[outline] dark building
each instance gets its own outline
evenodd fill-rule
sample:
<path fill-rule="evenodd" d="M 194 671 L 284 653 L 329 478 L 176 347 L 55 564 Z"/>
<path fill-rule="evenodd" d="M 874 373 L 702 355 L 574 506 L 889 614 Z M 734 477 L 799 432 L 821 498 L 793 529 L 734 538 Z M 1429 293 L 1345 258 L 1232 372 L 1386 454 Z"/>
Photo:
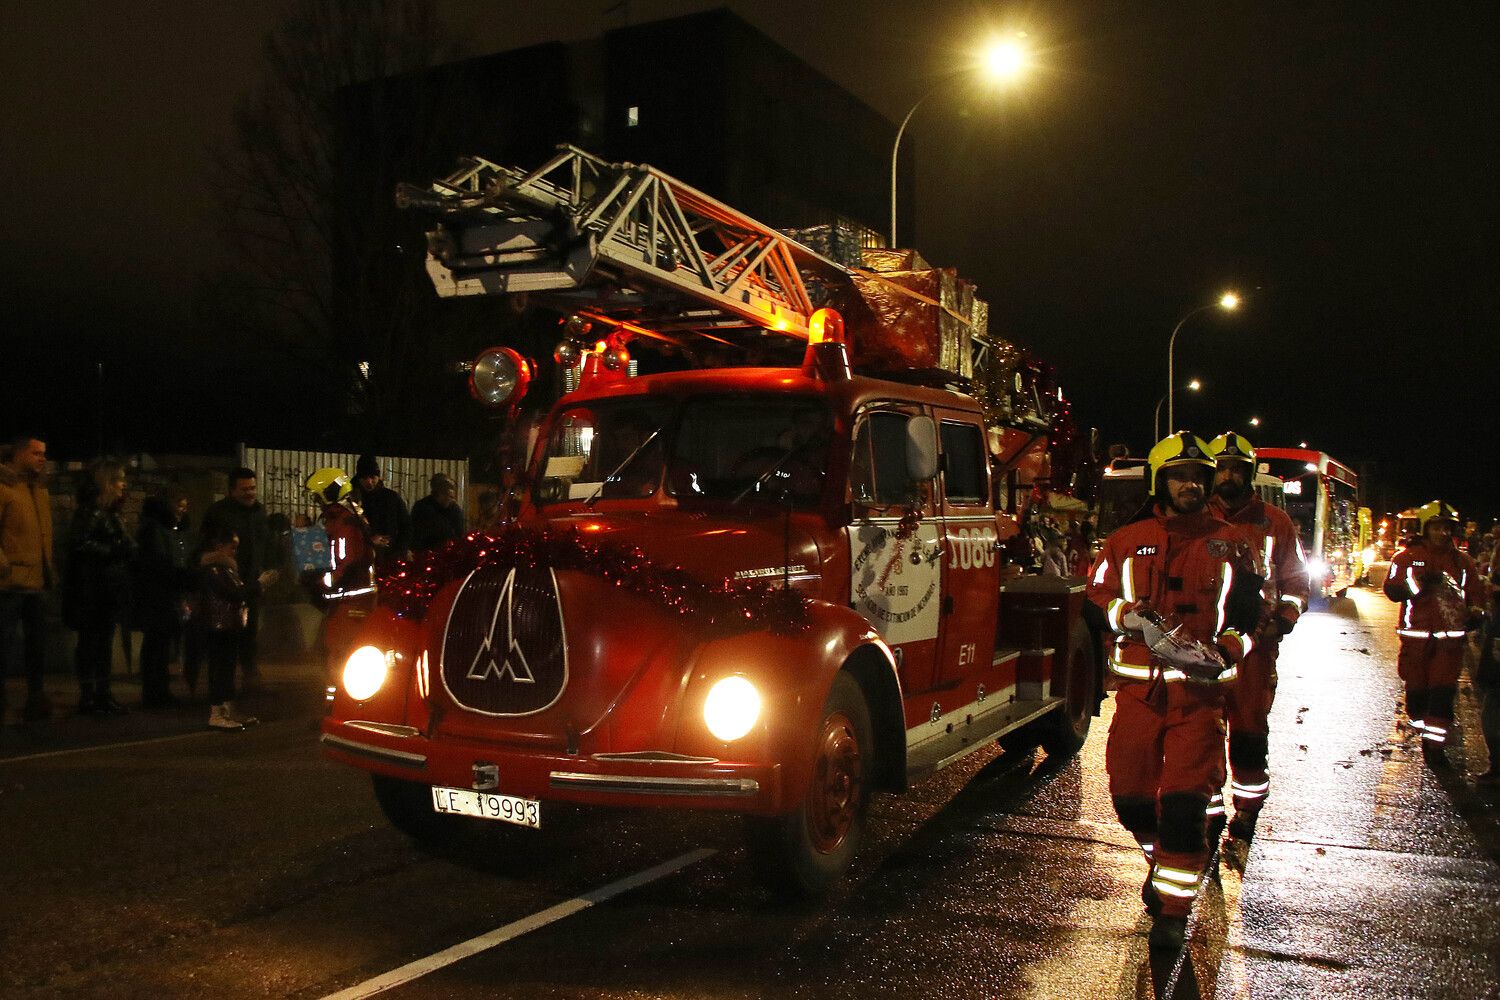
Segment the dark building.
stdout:
<path fill-rule="evenodd" d="M 452 172 L 460 155 L 477 155 L 506 166 L 539 167 L 560 143 L 570 143 L 611 161 L 649 163 L 773 227 L 787 229 L 841 223 L 856 241 L 882 243 L 889 213 L 890 153 L 896 126 L 726 9 L 678 18 L 624 27 L 585 42 L 544 44 L 464 60 L 416 73 L 346 88 L 340 94 L 335 165 L 339 180 L 333 235 L 332 298 L 344 363 L 368 361 L 368 384 L 355 386 L 352 411 L 373 415 L 384 437 L 412 423 L 390 412 L 439 389 L 423 375 L 497 341 L 514 344 L 545 363 L 556 331 L 528 327 L 497 301 L 471 300 L 438 303 L 423 271 L 425 218 L 395 209 L 392 194 L 398 181 L 421 183 Z M 903 144 L 903 218 L 911 218 L 910 141 Z"/>

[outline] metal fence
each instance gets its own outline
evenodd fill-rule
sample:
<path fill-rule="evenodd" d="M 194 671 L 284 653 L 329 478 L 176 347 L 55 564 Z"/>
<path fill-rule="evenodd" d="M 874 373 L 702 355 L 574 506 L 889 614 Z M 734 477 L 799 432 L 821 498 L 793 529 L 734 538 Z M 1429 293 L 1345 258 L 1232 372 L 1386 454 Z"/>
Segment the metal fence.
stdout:
<path fill-rule="evenodd" d="M 339 467 L 352 477 L 357 456 L 351 453 L 317 452 L 252 447 L 242 443 L 237 447 L 240 465 L 256 471 L 259 500 L 270 513 L 282 513 L 290 518 L 299 513 L 308 513 L 310 506 L 304 484 L 312 472 L 325 467 Z M 466 460 L 383 456 L 379 457 L 384 484 L 399 493 L 409 506 L 428 493 L 431 476 L 439 472 L 447 474 L 456 484 L 458 502 L 461 508 L 468 509 L 468 468 Z"/>

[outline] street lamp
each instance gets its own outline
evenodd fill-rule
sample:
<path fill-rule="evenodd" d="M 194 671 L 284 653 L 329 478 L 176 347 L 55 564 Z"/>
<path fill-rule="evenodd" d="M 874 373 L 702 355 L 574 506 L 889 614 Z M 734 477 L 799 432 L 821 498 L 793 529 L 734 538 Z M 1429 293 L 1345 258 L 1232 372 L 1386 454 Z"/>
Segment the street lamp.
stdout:
<path fill-rule="evenodd" d="M 1031 52 L 1024 32 L 1019 32 L 1013 38 L 1000 40 L 991 44 L 980 59 L 979 64 L 944 77 L 912 105 L 901 122 L 893 144 L 891 163 L 890 206 L 890 247 L 897 248 L 897 195 L 899 147 L 906 128 L 919 107 L 940 90 L 952 83 L 979 74 L 994 84 L 1010 83 L 1022 76 L 1031 65 Z"/>
<path fill-rule="evenodd" d="M 1161 407 L 1167 399 L 1165 393 L 1158 401 L 1155 408 L 1153 427 L 1153 443 L 1162 440 L 1160 428 Z M 1194 392 L 1201 390 L 1202 382 L 1195 378 L 1186 383 L 1185 388 Z M 1168 433 L 1172 433 L 1170 426 Z"/>
<path fill-rule="evenodd" d="M 1261 424 L 1261 419 L 1257 416 L 1250 417 L 1248 422 L 1251 427 L 1256 427 L 1258 428 Z"/>
<path fill-rule="evenodd" d="M 1174 360 L 1175 356 L 1175 340 L 1178 334 L 1187 321 L 1198 314 L 1216 307 L 1230 313 L 1239 307 L 1241 301 L 1238 295 L 1232 291 L 1225 291 L 1217 301 L 1192 309 L 1181 318 L 1175 326 L 1169 339 L 1168 368 L 1168 427 L 1175 427 L 1175 415 L 1173 395 L 1175 380 Z"/>

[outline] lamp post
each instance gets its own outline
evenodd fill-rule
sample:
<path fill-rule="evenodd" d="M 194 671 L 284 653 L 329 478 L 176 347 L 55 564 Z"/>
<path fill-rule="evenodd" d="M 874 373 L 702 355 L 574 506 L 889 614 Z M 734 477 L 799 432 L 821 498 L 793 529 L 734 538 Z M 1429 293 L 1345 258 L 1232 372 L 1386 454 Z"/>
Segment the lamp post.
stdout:
<path fill-rule="evenodd" d="M 1175 417 L 1173 391 L 1175 380 L 1174 362 L 1175 354 L 1175 341 L 1178 334 L 1187 321 L 1197 314 L 1215 308 L 1219 308 L 1227 312 L 1235 311 L 1240 304 L 1240 297 L 1232 291 L 1226 291 L 1215 302 L 1194 308 L 1184 315 L 1175 326 L 1169 339 L 1168 366 L 1168 417 L 1169 433 L 1171 427 L 1175 427 Z"/>
<path fill-rule="evenodd" d="M 1251 427 L 1258 428 L 1261 424 L 1261 419 L 1257 416 L 1253 416 L 1249 418 L 1248 422 Z"/>
<path fill-rule="evenodd" d="M 897 200 L 899 147 L 905 131 L 916 111 L 934 94 L 956 81 L 980 74 L 995 83 L 1008 82 L 1020 76 L 1030 65 L 1030 52 L 1024 41 L 1026 33 L 1019 33 L 1014 39 L 993 43 L 985 53 L 980 65 L 962 70 L 944 77 L 913 104 L 900 123 L 893 145 L 891 160 L 890 206 L 890 247 L 897 248 Z"/>
<path fill-rule="evenodd" d="M 1165 393 L 1158 401 L 1155 408 L 1153 427 L 1153 444 L 1163 439 L 1160 430 L 1161 407 L 1167 400 Z M 1190 391 L 1197 392 L 1202 388 L 1202 382 L 1195 378 L 1188 382 L 1184 387 Z M 1169 433 L 1173 432 L 1169 426 Z"/>

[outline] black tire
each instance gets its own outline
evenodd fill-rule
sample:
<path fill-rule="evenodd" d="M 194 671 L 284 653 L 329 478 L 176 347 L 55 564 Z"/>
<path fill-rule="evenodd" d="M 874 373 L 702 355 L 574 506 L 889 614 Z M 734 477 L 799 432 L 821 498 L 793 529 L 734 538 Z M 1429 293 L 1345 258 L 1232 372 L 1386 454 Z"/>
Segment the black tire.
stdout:
<path fill-rule="evenodd" d="M 432 804 L 431 789 L 429 785 L 390 778 L 376 773 L 371 775 L 376 800 L 387 819 L 396 829 L 424 845 L 441 846 L 450 843 L 470 825 L 464 817 L 437 813 Z"/>
<path fill-rule="evenodd" d="M 1070 634 L 1062 707 L 1052 712 L 1041 720 L 1041 746 L 1049 758 L 1065 759 L 1074 755 L 1082 748 L 1089 732 L 1095 705 L 1096 674 L 1092 641 L 1087 627 L 1079 620 L 1073 624 Z"/>
<path fill-rule="evenodd" d="M 835 678 L 812 738 L 818 742 L 814 772 L 802 802 L 790 813 L 775 817 L 746 816 L 744 831 L 756 875 L 778 894 L 795 898 L 816 898 L 826 894 L 848 869 L 864 838 L 874 767 L 873 727 L 863 691 L 851 675 L 841 672 Z"/>

